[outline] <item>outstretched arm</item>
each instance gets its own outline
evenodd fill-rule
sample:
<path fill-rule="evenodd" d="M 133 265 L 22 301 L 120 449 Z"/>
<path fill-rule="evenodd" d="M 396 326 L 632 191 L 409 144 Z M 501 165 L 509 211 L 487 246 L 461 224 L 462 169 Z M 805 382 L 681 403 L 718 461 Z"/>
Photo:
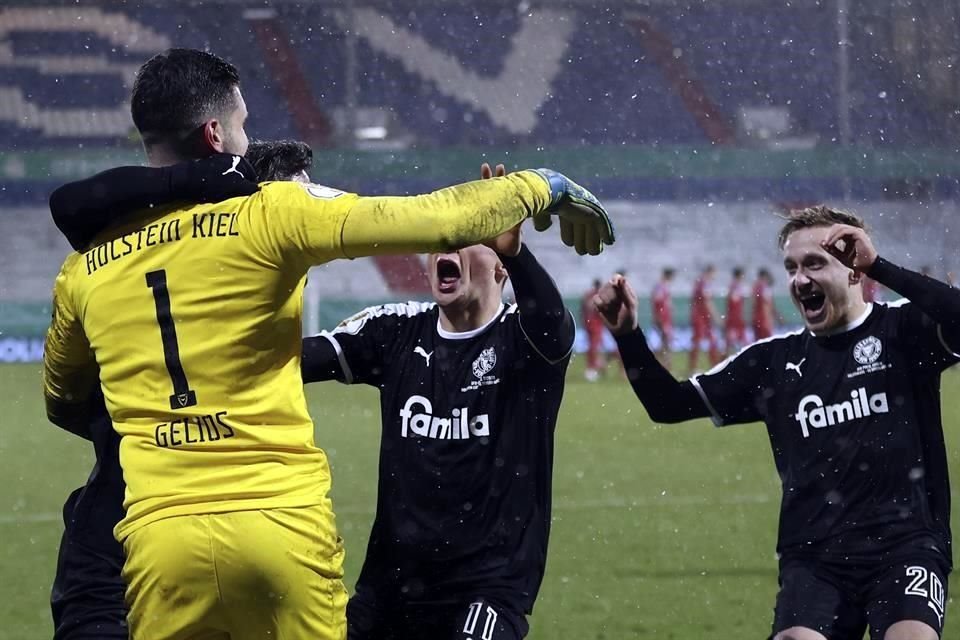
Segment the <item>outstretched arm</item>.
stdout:
<path fill-rule="evenodd" d="M 510 175 L 490 180 L 469 182 L 422 195 L 406 197 L 364 197 L 356 199 L 346 215 L 340 235 L 343 253 L 348 257 L 444 251 L 461 248 L 486 241 L 547 210 L 551 201 L 550 187 L 542 177 L 533 171 L 521 171 Z"/>
<path fill-rule="evenodd" d="M 227 154 L 215 154 L 206 158 L 160 168 L 136 166 L 119 167 L 102 172 L 92 177 L 63 185 L 51 194 L 49 204 L 54 223 L 76 251 L 84 250 L 97 235 L 132 212 L 177 201 L 218 202 L 233 197 L 249 195 L 257 191 L 256 174 L 245 159 Z"/>
<path fill-rule="evenodd" d="M 846 225 L 834 225 L 824 241 L 825 248 L 846 266 L 864 274 L 909 300 L 938 325 L 944 344 L 949 346 L 954 352 L 960 352 L 960 289 L 953 288 L 947 284 L 894 264 L 879 256 L 869 237 L 863 229 Z"/>
<path fill-rule="evenodd" d="M 678 381 L 659 362 L 649 347 L 637 320 L 637 296 L 623 275 L 616 275 L 595 295 L 594 302 L 608 328 L 615 337 L 625 370 L 635 394 L 641 402 L 652 420 L 659 423 L 675 423 L 698 418 L 709 417 L 711 413 L 694 385 L 689 381 Z"/>
<path fill-rule="evenodd" d="M 337 349 L 338 345 L 325 334 L 321 333 L 320 335 L 304 338 L 302 342 L 302 349 L 301 370 L 303 382 L 308 383 L 333 380 L 345 382 L 344 369 L 340 361 L 340 354 Z"/>
<path fill-rule="evenodd" d="M 870 277 L 909 300 L 940 326 L 944 341 L 956 352 L 960 352 L 960 290 L 940 281 L 894 264 L 878 256 L 868 271 Z"/>

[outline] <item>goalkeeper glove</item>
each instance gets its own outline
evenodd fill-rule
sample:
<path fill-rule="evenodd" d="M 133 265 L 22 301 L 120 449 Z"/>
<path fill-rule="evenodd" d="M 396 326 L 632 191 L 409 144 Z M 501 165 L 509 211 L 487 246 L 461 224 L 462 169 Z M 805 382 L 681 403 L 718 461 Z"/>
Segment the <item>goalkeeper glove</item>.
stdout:
<path fill-rule="evenodd" d="M 579 255 L 597 255 L 601 253 L 604 245 L 612 245 L 615 240 L 615 231 L 610 217 L 598 199 L 590 192 L 562 174 L 548 169 L 539 169 L 534 171 L 546 181 L 551 191 L 551 202 L 546 211 L 533 217 L 536 231 L 544 231 L 552 225 L 551 214 L 556 214 L 559 219 L 562 242 L 568 246 L 574 247 Z"/>

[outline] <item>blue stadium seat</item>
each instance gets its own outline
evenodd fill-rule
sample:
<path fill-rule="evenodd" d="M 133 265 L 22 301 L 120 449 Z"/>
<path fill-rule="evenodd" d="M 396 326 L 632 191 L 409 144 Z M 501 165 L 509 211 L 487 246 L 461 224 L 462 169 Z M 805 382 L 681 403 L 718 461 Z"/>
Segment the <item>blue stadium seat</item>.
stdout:
<path fill-rule="evenodd" d="M 704 144 L 710 141 L 666 74 L 630 23 L 634 9 L 539 7 L 534 16 L 563 16 L 552 24 L 554 40 L 568 43 L 556 65 L 545 72 L 530 72 L 527 82 L 547 77 L 543 99 L 527 110 L 531 122 L 513 126 L 508 93 L 466 100 L 461 92 L 441 86 L 448 78 L 424 70 L 426 62 L 405 60 L 361 31 L 357 41 L 357 104 L 390 110 L 419 146 L 581 144 Z M 741 106 L 787 105 L 797 128 L 827 144 L 838 138 L 836 28 L 833 8 L 808 4 L 797 7 L 694 3 L 684 8 L 655 6 L 643 9 L 642 17 L 668 38 L 677 57 L 701 84 L 706 95 L 731 122 Z M 122 38 L 80 20 L 76 30 L 43 30 L 36 21 L 8 31 L 5 41 L 14 55 L 14 64 L 0 62 L 0 89 L 18 89 L 32 108 L 61 111 L 122 108 L 130 91 L 123 77 L 150 53 L 125 46 Z M 496 4 L 479 12 L 467 5 L 394 4 L 388 9 L 357 6 L 369 22 L 389 18 L 395 30 L 382 38 L 404 39 L 399 46 L 426 45 L 438 54 L 429 64 L 453 63 L 466 79 L 475 73 L 480 86 L 503 73 L 516 44 L 526 57 L 519 64 L 534 63 L 550 38 L 514 43 L 514 37 L 532 20 L 511 5 Z M 128 9 L 103 4 L 104 15 L 124 15 L 173 46 L 208 48 L 233 61 L 240 69 L 250 114 L 249 133 L 260 138 L 297 137 L 298 131 L 250 24 L 242 11 L 221 9 L 215 2 L 186 7 L 174 4 Z M 935 119 L 892 61 L 873 49 L 867 19 L 852 18 L 851 106 L 854 143 L 876 146 L 906 146 L 939 143 Z M 281 5 L 275 10 L 308 79 L 315 99 L 328 114 L 346 102 L 347 58 L 342 12 L 329 5 Z M 93 135 L 64 115 L 68 135 L 37 136 L 38 126 L 26 130 L 33 146 L 128 144 L 127 131 Z M 0 103 L 0 124 L 12 133 L 0 140 L 0 149 L 19 144 L 25 134 Z M 69 64 L 73 58 L 77 66 L 69 74 L 40 68 L 48 61 Z M 92 60 L 106 61 L 112 69 L 84 68 Z"/>

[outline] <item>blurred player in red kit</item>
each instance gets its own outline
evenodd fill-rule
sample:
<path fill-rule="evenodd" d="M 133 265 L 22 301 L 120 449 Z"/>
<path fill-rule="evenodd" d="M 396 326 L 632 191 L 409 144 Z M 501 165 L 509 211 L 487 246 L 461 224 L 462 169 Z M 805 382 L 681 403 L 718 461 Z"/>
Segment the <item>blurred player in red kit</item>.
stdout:
<path fill-rule="evenodd" d="M 581 302 L 581 311 L 583 323 L 587 336 L 587 359 L 585 377 L 588 381 L 594 381 L 598 378 L 600 371 L 606 367 L 605 357 L 603 353 L 603 339 L 605 328 L 601 317 L 592 301 L 594 296 L 601 286 L 601 281 L 597 279 L 593 281 L 592 287 L 586 292 Z"/>
<path fill-rule="evenodd" d="M 695 372 L 701 344 L 704 340 L 708 340 L 710 363 L 715 364 L 721 360 L 714 328 L 714 323 L 717 316 L 709 290 L 712 279 L 715 273 L 714 265 L 706 265 L 695 282 L 691 298 L 691 325 L 693 333 L 689 361 L 690 372 Z"/>
<path fill-rule="evenodd" d="M 732 271 L 732 279 L 728 291 L 726 301 L 725 338 L 728 352 L 735 352 L 742 348 L 747 342 L 744 306 L 746 295 L 746 286 L 744 282 L 744 268 L 737 266 Z"/>
<path fill-rule="evenodd" d="M 760 268 L 752 292 L 753 301 L 752 324 L 755 340 L 765 339 L 773 334 L 775 319 L 775 313 L 772 288 L 773 280 L 771 273 L 765 268 Z"/>
<path fill-rule="evenodd" d="M 671 347 L 673 339 L 672 302 L 670 287 L 675 272 L 673 268 L 668 267 L 663 269 L 660 280 L 655 284 L 651 297 L 653 323 L 661 338 L 661 347 L 657 355 L 662 365 L 669 370 L 671 362 Z"/>

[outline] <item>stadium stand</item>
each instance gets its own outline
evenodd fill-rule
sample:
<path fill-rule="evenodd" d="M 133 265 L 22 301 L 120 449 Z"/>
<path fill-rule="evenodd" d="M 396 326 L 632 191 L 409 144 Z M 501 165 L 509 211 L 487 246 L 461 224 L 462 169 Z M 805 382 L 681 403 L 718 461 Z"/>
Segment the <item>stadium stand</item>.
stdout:
<path fill-rule="evenodd" d="M 639 291 L 646 292 L 654 283 L 664 265 L 676 267 L 676 291 L 685 291 L 703 265 L 710 262 L 721 268 L 740 264 L 751 270 L 765 265 L 775 274 L 783 272 L 774 238 L 780 223 L 777 206 L 767 202 L 717 203 L 644 203 L 617 201 L 606 203 L 618 226 L 618 244 L 597 257 L 571 258 L 569 249 L 557 242 L 555 229 L 543 234 L 528 230 L 525 239 L 557 280 L 564 294 L 573 297 L 587 289 L 594 278 L 603 278 L 624 268 L 636 283 Z M 69 247 L 53 226 L 47 211 L 39 208 L 19 208 L 6 211 L 0 236 L 0 302 L 48 300 L 52 282 Z M 960 215 L 960 205 L 954 202 L 931 204 L 873 202 L 860 205 L 856 209 L 867 217 L 881 251 L 904 257 L 903 263 L 914 268 L 930 264 L 939 275 L 948 270 L 960 271 L 960 259 L 954 250 L 949 230 Z M 310 285 L 321 298 L 360 298 L 382 300 L 395 294 L 371 258 L 331 263 L 314 272 Z"/>
<path fill-rule="evenodd" d="M 579 296 L 592 279 L 625 267 L 645 292 L 662 265 L 676 265 L 679 292 L 703 262 L 780 270 L 771 238 L 777 221 L 765 213 L 786 204 L 845 199 L 860 211 L 885 213 L 872 223 L 900 256 L 956 270 L 944 233 L 925 236 L 930 227 L 946 229 L 960 191 L 960 165 L 940 127 L 945 119 L 908 71 L 917 51 L 923 28 L 895 30 L 887 8 L 856 2 L 849 22 L 851 147 L 837 148 L 839 83 L 836 16 L 829 3 L 559 3 L 536 7 L 496 0 L 479 12 L 467 3 L 357 1 L 351 13 L 333 1 L 226 10 L 216 0 L 202 3 L 86 3 L 82 6 L 22 4 L 0 8 L 0 263 L 0 333 L 30 324 L 36 305 L 46 302 L 56 267 L 67 250 L 41 209 L 53 186 L 116 164 L 140 162 L 140 145 L 132 133 L 127 98 L 136 68 L 150 55 L 171 46 L 209 47 L 238 65 L 250 114 L 247 130 L 256 138 L 304 138 L 316 146 L 315 180 L 366 194 L 417 193 L 474 177 L 481 160 L 505 161 L 510 167 L 555 166 L 579 178 L 613 206 L 622 240 L 616 249 L 588 262 L 573 261 L 552 242 L 531 233 L 529 239 L 569 296 Z M 423 294 L 422 275 L 416 260 L 363 260 L 329 266 L 311 279 L 311 294 L 318 299 L 383 299 Z M 787 135 L 804 137 L 814 148 L 779 149 L 736 137 L 744 108 L 788 119 Z M 389 144 L 352 149 L 358 121 L 342 115 L 350 109 L 383 125 Z"/>
<path fill-rule="evenodd" d="M 129 129 L 120 118 L 133 68 L 146 56 L 170 45 L 210 47 L 237 63 L 242 73 L 252 116 L 251 128 L 262 138 L 304 135 L 290 116 L 320 109 L 319 116 L 345 102 L 348 70 L 345 30 L 352 24 L 357 34 L 356 105 L 383 107 L 393 112 L 421 146 L 524 143 L 655 144 L 704 144 L 712 139 L 671 76 L 680 68 L 664 62 L 636 29 L 636 20 L 644 19 L 689 71 L 707 99 L 718 106 L 716 117 L 731 121 L 742 105 L 787 105 L 797 126 L 827 144 L 837 136 L 837 64 L 834 14 L 827 5 L 739 7 L 716 3 L 677 8 L 658 7 L 642 12 L 620 8 L 540 8 L 520 14 L 516 5 L 496 4 L 482 16 L 466 5 L 384 9 L 358 4 L 352 14 L 329 5 L 279 6 L 275 11 L 219 11 L 215 2 L 194 7 L 174 5 L 129 9 L 122 7 L 16 7 L 0 10 L 0 122 L 4 122 L 4 146 L 127 143 Z M 851 91 L 855 141 L 874 146 L 937 143 L 935 120 L 889 61 L 876 53 L 877 38 L 856 30 Z M 305 70 L 315 105 L 298 105 L 277 79 L 283 65 Z"/>

